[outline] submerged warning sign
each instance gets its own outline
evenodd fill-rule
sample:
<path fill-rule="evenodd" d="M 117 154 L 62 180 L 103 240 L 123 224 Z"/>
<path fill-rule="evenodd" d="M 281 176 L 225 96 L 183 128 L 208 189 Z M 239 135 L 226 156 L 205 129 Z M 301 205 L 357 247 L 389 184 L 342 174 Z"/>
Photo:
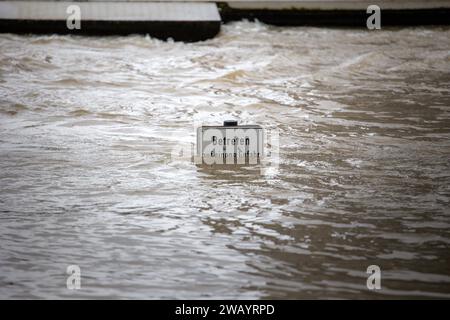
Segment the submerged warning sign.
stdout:
<path fill-rule="evenodd" d="M 196 163 L 202 164 L 258 164 L 263 154 L 263 127 L 256 125 L 237 125 L 237 121 L 225 121 L 223 126 L 202 126 L 197 129 L 197 142 Z"/>

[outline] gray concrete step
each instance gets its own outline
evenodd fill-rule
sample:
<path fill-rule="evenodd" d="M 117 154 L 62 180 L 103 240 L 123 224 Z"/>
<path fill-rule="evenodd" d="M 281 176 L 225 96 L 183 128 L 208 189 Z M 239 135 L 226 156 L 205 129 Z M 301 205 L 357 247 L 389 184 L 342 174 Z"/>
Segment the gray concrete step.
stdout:
<path fill-rule="evenodd" d="M 65 2 L 47 1 L 43 2 L 31 1 L 0 1 L 0 28 L 2 32 L 90 34 L 126 34 L 141 33 L 148 34 L 154 37 L 164 39 L 170 38 L 183 41 L 194 41 L 203 40 L 214 37 L 220 30 L 221 20 L 216 3 L 188 2 L 175 3 L 171 2 Z M 79 24 L 74 22 L 79 18 Z"/>

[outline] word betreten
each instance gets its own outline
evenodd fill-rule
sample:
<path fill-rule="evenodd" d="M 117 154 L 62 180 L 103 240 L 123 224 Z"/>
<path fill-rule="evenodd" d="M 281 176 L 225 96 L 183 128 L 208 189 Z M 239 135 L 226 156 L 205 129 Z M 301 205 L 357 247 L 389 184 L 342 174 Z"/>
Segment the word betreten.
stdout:
<path fill-rule="evenodd" d="M 212 140 L 213 145 L 242 145 L 242 146 L 246 145 L 250 145 L 250 140 L 248 137 L 244 138 L 240 138 L 236 136 L 237 137 L 231 138 L 217 138 L 215 135 L 214 137 L 213 135 Z"/>

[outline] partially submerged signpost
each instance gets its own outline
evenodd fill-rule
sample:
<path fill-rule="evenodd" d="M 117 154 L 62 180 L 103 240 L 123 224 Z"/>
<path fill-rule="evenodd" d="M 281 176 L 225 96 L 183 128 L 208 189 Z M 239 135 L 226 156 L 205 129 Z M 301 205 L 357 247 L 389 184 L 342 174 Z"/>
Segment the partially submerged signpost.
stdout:
<path fill-rule="evenodd" d="M 246 164 L 250 165 L 259 163 L 263 156 L 264 140 L 263 128 L 258 125 L 238 125 L 237 121 L 233 120 L 229 120 L 224 122 L 223 126 L 202 126 L 197 129 L 197 151 L 194 159 L 196 164 L 204 164 L 209 165 L 220 164 L 241 165 Z"/>

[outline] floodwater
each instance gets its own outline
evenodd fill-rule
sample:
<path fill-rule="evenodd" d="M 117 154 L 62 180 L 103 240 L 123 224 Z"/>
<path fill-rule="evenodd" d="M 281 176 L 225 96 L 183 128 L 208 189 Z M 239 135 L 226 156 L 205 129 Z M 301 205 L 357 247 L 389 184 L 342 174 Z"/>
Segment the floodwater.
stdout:
<path fill-rule="evenodd" d="M 225 25 L 217 39 L 191 44 L 158 41 L 144 36 L 114 37 L 34 36 L 0 34 L 0 298 L 257 298 L 450 298 L 450 29 L 441 27 L 369 30 L 271 27 L 259 23 L 241 22 Z M 243 124 L 256 124 L 279 131 L 279 165 L 268 174 L 245 168 L 205 168 L 173 156 L 174 148 L 193 143 L 196 122 L 215 125 L 233 117 Z M 81 290 L 66 289 L 67 266 L 78 265 L 81 270 Z M 370 264 L 381 268 L 381 290 L 369 290 L 366 284 Z"/>

